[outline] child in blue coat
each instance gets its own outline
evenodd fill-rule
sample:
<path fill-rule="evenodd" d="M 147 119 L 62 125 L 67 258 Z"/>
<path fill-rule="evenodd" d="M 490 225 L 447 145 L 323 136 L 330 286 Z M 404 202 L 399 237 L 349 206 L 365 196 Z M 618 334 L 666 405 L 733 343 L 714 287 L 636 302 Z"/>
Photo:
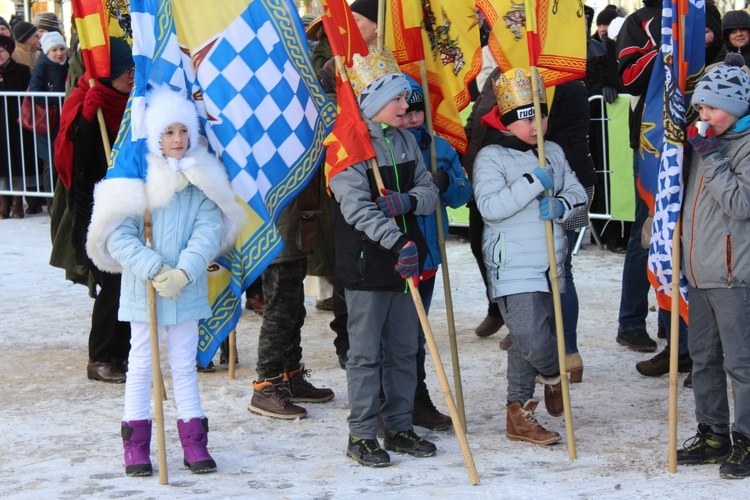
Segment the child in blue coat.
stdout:
<path fill-rule="evenodd" d="M 183 95 L 165 85 L 157 87 L 147 95 L 145 122 L 147 130 L 147 170 L 144 178 L 106 178 L 95 187 L 94 206 L 86 249 L 93 262 L 103 271 L 123 273 L 118 319 L 131 322 L 131 344 L 125 393 L 125 408 L 121 427 L 127 476 L 146 476 L 153 473 L 149 456 L 151 430 L 150 411 L 150 390 L 152 379 L 147 291 L 147 280 L 151 280 L 158 295 L 156 302 L 160 335 L 167 333 L 167 348 L 178 417 L 177 426 L 184 452 L 184 462 L 194 474 L 216 471 L 216 464 L 207 451 L 208 420 L 201 407 L 195 362 L 198 340 L 198 321 L 213 314 L 208 299 L 207 270 L 214 258 L 231 247 L 242 225 L 244 212 L 236 202 L 225 171 L 215 156 L 199 143 L 199 121 L 195 105 Z M 150 209 L 153 222 L 152 246 L 146 245 L 144 233 L 144 213 Z"/>

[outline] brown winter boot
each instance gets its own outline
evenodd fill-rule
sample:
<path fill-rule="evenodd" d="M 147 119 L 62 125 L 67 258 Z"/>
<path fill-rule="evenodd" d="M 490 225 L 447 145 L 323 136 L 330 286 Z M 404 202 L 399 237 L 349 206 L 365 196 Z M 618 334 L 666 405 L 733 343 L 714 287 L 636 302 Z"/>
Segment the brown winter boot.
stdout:
<path fill-rule="evenodd" d="M 560 376 L 550 377 L 545 377 L 540 374 L 538 377 L 539 381 L 544 385 L 544 398 L 545 406 L 549 414 L 554 417 L 558 417 L 562 415 L 564 411 Z"/>
<path fill-rule="evenodd" d="M 334 398 L 334 394 L 332 390 L 327 388 L 317 388 L 305 379 L 310 376 L 310 370 L 306 370 L 303 363 L 301 367 L 293 371 L 284 373 L 280 389 L 295 403 L 305 402 L 320 403 L 328 401 Z"/>
<path fill-rule="evenodd" d="M 24 211 L 22 198 L 19 196 L 14 196 L 12 202 L 11 218 L 17 219 L 24 218 Z"/>
<path fill-rule="evenodd" d="M 415 394 L 412 418 L 412 424 L 432 430 L 443 431 L 452 427 L 452 422 L 450 417 L 439 412 L 432 402 L 428 391 L 417 391 Z"/>
<path fill-rule="evenodd" d="M 11 198 L 8 196 L 0 196 L 0 219 L 9 219 L 10 215 Z"/>
<path fill-rule="evenodd" d="M 538 405 L 538 401 L 532 400 L 528 400 L 523 407 L 517 402 L 507 405 L 506 432 L 508 439 L 516 441 L 525 441 L 537 444 L 547 445 L 555 443 L 561 440 L 561 436 L 557 432 L 549 431 L 542 427 L 537 421 L 534 415 L 534 411 Z"/>
<path fill-rule="evenodd" d="M 283 375 L 266 379 L 262 381 L 253 382 L 254 393 L 250 404 L 248 410 L 254 413 L 266 416 L 284 419 L 304 418 L 308 415 L 305 409 L 292 403 L 285 391 L 281 389 Z"/>

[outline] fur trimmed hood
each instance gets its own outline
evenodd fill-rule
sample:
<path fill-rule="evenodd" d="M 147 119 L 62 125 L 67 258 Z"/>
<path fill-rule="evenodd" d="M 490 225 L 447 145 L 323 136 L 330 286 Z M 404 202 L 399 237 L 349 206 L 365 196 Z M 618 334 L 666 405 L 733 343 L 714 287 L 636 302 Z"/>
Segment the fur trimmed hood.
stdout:
<path fill-rule="evenodd" d="M 175 90 L 167 84 L 162 84 L 154 87 L 146 96 L 146 108 L 144 120 L 146 128 L 146 143 L 149 152 L 155 156 L 160 157 L 164 156 L 161 149 L 161 135 L 171 124 L 180 123 L 187 127 L 189 136 L 189 142 L 187 151 L 192 151 L 199 145 L 200 129 L 200 123 L 197 109 L 193 101 L 188 99 L 184 91 Z"/>
<path fill-rule="evenodd" d="M 122 221 L 129 217 L 141 217 L 146 209 L 157 210 L 168 206 L 175 194 L 187 186 L 186 180 L 197 187 L 220 208 L 224 225 L 219 254 L 223 254 L 232 247 L 244 224 L 245 212 L 236 199 L 225 170 L 216 157 L 201 146 L 189 151 L 179 163 L 179 170 L 175 171 L 166 158 L 147 154 L 148 169 L 145 184 L 141 179 L 123 178 L 103 179 L 94 188 L 94 206 L 86 246 L 88 255 L 96 266 L 103 271 L 114 273 L 122 272 L 122 266 L 113 259 L 106 247 L 106 240 Z"/>

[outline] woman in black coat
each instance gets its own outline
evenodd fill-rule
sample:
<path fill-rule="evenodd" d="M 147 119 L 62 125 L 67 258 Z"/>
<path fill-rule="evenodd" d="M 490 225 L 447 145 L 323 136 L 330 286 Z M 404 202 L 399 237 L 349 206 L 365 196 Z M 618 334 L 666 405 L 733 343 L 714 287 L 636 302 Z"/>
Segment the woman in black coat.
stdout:
<path fill-rule="evenodd" d="M 34 168 L 33 137 L 31 133 L 22 129 L 19 123 L 21 99 L 13 97 L 8 97 L 0 100 L 0 189 L 22 191 L 23 187 L 24 165 L 28 174 L 33 176 Z M 11 37 L 0 35 L 0 91 L 25 91 L 28 87 L 31 74 L 29 67 L 15 62 L 11 57 L 15 47 L 15 43 Z M 20 218 L 24 217 L 22 196 L 0 196 L 0 218 L 4 219 L 9 217 Z"/>

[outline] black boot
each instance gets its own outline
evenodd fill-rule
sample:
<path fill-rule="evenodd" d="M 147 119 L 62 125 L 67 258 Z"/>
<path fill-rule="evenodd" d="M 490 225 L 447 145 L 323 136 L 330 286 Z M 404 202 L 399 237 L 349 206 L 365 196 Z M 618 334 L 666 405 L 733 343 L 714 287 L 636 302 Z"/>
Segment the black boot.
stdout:
<path fill-rule="evenodd" d="M 742 479 L 750 476 L 750 438 L 739 432 L 733 431 L 731 434 L 733 443 L 731 453 L 728 459 L 720 466 L 720 476 L 725 479 Z"/>

